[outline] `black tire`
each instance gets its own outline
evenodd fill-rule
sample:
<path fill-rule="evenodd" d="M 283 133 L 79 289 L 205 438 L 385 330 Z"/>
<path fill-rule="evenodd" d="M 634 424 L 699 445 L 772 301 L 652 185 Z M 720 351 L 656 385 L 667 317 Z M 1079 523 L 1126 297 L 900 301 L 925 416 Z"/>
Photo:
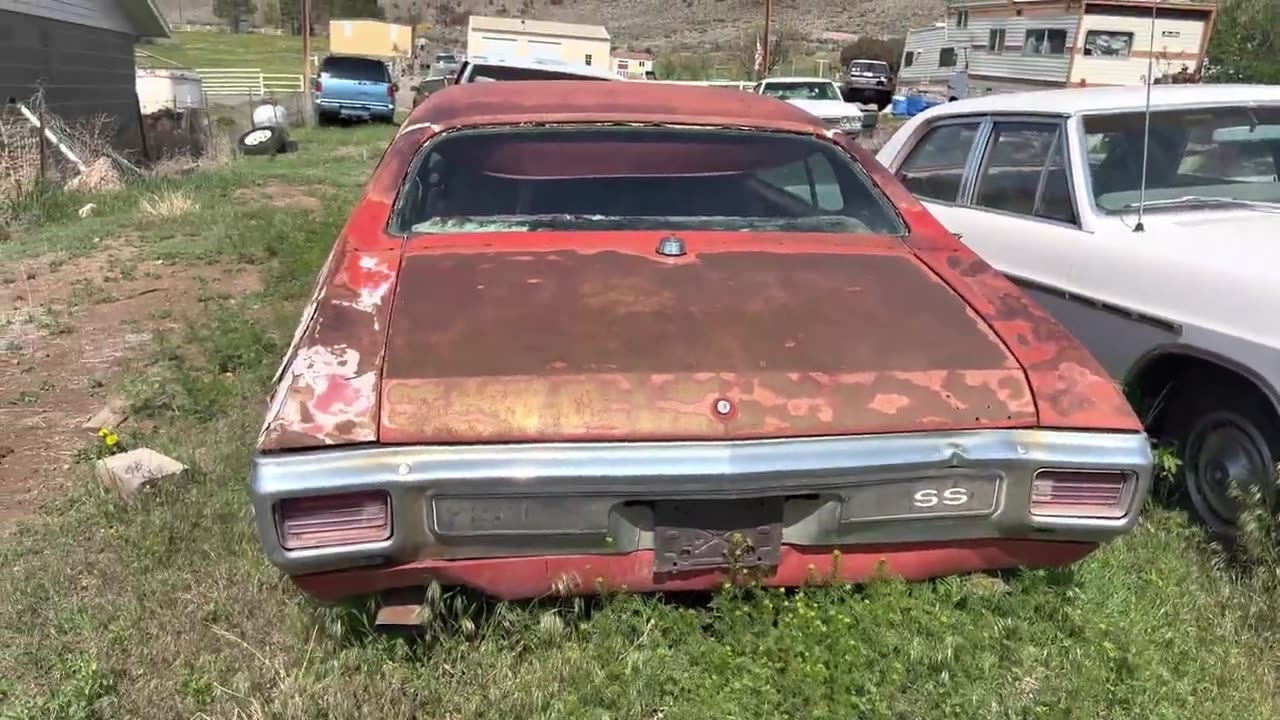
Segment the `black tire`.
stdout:
<path fill-rule="evenodd" d="M 1233 484 L 1243 492 L 1258 486 L 1266 503 L 1274 510 L 1278 507 L 1274 467 L 1280 458 L 1280 422 L 1266 397 L 1246 382 L 1228 379 L 1210 379 L 1189 375 L 1173 385 L 1173 394 L 1160 417 L 1157 436 L 1173 441 L 1182 460 L 1183 500 L 1195 517 L 1216 534 L 1229 537 L 1236 534 L 1240 502 L 1231 496 L 1229 489 Z"/>
<path fill-rule="evenodd" d="M 250 130 L 241 135 L 237 142 L 237 146 L 242 154 L 250 156 L 262 156 L 273 155 L 279 152 L 284 142 L 284 135 L 278 128 L 270 127 L 258 127 Z"/>

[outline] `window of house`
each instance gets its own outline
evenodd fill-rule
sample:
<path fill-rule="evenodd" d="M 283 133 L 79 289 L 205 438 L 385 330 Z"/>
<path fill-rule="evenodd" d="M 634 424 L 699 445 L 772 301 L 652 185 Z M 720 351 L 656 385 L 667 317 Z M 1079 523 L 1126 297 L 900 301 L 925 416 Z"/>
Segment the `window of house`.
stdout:
<path fill-rule="evenodd" d="M 914 64 L 916 53 L 915 51 L 907 51 L 904 56 L 903 67 L 910 67 Z"/>
<path fill-rule="evenodd" d="M 618 59 L 616 62 L 616 69 L 620 71 L 629 71 L 629 61 L 626 59 Z"/>
<path fill-rule="evenodd" d="M 956 64 L 956 50 L 953 46 L 948 48 L 941 48 L 939 52 L 939 62 L 938 64 L 940 68 L 949 67 L 954 67 Z"/>
<path fill-rule="evenodd" d="M 988 43 L 988 51 L 994 53 L 1001 53 L 1005 51 L 1006 35 L 1006 30 L 1002 28 L 989 30 Z"/>
<path fill-rule="evenodd" d="M 590 67 L 593 63 L 593 58 L 592 54 L 585 54 L 584 59 L 584 64 Z"/>
<path fill-rule="evenodd" d="M 974 205 L 1016 214 L 1071 223 L 1076 219 L 1070 194 L 1068 174 L 1066 169 L 1064 140 L 1059 123 L 996 122 L 993 128 L 986 155 L 975 188 Z"/>
<path fill-rule="evenodd" d="M 1083 49 L 1084 56 L 1122 58 L 1130 56 L 1134 38 L 1134 32 L 1117 32 L 1102 30 L 1091 30 L 1086 33 Z"/>
<path fill-rule="evenodd" d="M 956 28 L 967 28 L 968 26 L 969 15 L 967 10 L 958 10 L 956 17 Z"/>
<path fill-rule="evenodd" d="M 1023 50 L 1023 55 L 1064 55 L 1066 51 L 1066 29 L 1033 29 L 1026 32 Z"/>
<path fill-rule="evenodd" d="M 965 169 L 980 123 L 972 122 L 940 125 L 929 130 L 908 154 L 898 171 L 897 176 L 907 188 L 920 197 L 947 202 L 955 202 L 958 196 Z"/>

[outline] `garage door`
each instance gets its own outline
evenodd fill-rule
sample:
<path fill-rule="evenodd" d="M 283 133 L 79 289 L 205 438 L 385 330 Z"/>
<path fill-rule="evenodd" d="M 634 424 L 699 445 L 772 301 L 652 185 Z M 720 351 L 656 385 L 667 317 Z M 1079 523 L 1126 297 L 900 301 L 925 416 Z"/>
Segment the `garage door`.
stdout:
<path fill-rule="evenodd" d="M 482 55 L 489 57 L 516 57 L 517 42 L 517 38 L 491 37 L 482 37 Z"/>
<path fill-rule="evenodd" d="M 562 45 L 560 42 L 537 40 L 529 40 L 528 43 L 530 57 L 536 59 L 542 59 L 563 60 Z"/>

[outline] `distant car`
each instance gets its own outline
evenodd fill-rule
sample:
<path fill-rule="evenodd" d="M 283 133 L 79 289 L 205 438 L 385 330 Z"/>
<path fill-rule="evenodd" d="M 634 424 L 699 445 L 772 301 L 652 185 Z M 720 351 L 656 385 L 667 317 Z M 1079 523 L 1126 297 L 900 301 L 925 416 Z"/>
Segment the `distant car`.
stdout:
<path fill-rule="evenodd" d="M 779 77 L 762 80 L 754 86 L 753 92 L 784 100 L 819 118 L 828 125 L 857 135 L 862 130 L 864 122 L 862 107 L 843 101 L 839 87 L 831 80 L 813 77 Z"/>
<path fill-rule="evenodd" d="M 1132 527 L 1150 485 L 1152 454 L 1136 417 L 1113 382 L 1064 330 L 934 220 L 855 140 L 791 105 L 737 91 L 656 83 L 534 82 L 449 86 L 416 108 L 384 154 L 326 264 L 284 363 L 252 464 L 251 498 L 266 556 L 306 591 L 327 600 L 441 582 L 511 599 L 601 591 L 710 590 L 747 569 L 765 585 L 799 585 L 818 578 L 869 579 L 882 570 L 915 579 L 998 568 L 1068 564 Z"/>
<path fill-rule="evenodd" d="M 603 80 L 618 81 L 618 77 L 606 70 L 590 66 L 573 64 L 553 59 L 533 59 L 496 56 L 472 56 L 463 61 L 453 83 L 462 84 L 489 81 L 562 80 Z"/>
<path fill-rule="evenodd" d="M 863 102 L 874 103 L 881 111 L 891 103 L 896 84 L 894 74 L 888 63 L 876 60 L 856 59 L 851 61 L 847 67 L 843 93 L 845 99 L 851 102 Z"/>
<path fill-rule="evenodd" d="M 455 75 L 461 64 L 462 60 L 456 53 L 450 52 L 441 52 L 434 55 L 429 71 L 429 77 L 433 78 L 440 77 L 451 77 Z"/>
<path fill-rule="evenodd" d="M 385 63 L 377 59 L 343 55 L 330 55 L 321 62 L 319 75 L 314 88 L 316 117 L 321 124 L 341 120 L 374 120 L 387 123 L 393 122 L 398 85 L 394 82 Z"/>
<path fill-rule="evenodd" d="M 928 110 L 907 122 L 881 150 L 878 157 L 951 230 L 1036 299 L 1089 348 L 1115 377 L 1123 379 L 1148 414 L 1151 434 L 1175 442 L 1182 459 L 1187 499 L 1200 518 L 1217 532 L 1232 533 L 1240 509 L 1229 486 L 1258 487 L 1271 496 L 1271 477 L 1280 452 L 1280 290 L 1280 87 L 1215 85 L 1159 85 L 1152 88 L 1146 187 L 1142 191 L 1145 87 L 1086 88 L 996 95 L 954 102 Z M 1144 203 L 1143 232 L 1136 232 L 1138 204 Z"/>

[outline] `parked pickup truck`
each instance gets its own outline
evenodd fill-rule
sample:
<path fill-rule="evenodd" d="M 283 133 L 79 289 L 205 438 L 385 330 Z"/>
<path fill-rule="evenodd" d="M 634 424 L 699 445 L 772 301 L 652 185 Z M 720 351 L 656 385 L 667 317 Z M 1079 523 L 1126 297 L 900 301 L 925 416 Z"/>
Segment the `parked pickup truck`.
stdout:
<path fill-rule="evenodd" d="M 889 65 L 883 61 L 860 59 L 855 59 L 850 62 L 846 70 L 846 77 L 842 95 L 847 102 L 859 102 L 874 103 L 880 111 L 891 103 L 895 85 L 895 77 Z"/>
<path fill-rule="evenodd" d="M 386 64 L 379 60 L 355 56 L 331 55 L 322 60 L 319 74 L 314 87 L 316 116 L 319 123 L 324 124 L 341 119 L 375 120 L 387 123 L 393 122 L 398 86 L 393 81 Z"/>

